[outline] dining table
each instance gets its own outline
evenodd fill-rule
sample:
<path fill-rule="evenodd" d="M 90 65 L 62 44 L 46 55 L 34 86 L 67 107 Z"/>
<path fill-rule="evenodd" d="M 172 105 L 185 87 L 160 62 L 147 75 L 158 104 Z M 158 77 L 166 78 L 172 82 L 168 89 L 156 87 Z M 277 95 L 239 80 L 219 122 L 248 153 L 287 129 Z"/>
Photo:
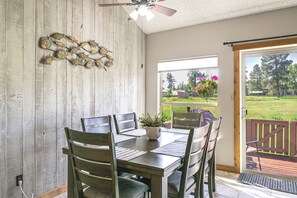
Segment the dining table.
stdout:
<path fill-rule="evenodd" d="M 184 156 L 185 152 L 187 137 L 189 130 L 171 129 L 161 129 L 161 136 L 156 140 L 149 140 L 145 132 L 145 129 L 136 129 L 120 135 L 114 134 L 116 153 L 118 172 L 125 172 L 150 179 L 151 183 L 151 197 L 156 198 L 163 198 L 168 197 L 168 177 L 182 165 L 182 160 Z M 69 153 L 69 149 L 65 147 L 63 150 L 64 154 L 68 155 L 68 198 L 76 198 L 77 196 L 71 163 L 71 159 Z"/>

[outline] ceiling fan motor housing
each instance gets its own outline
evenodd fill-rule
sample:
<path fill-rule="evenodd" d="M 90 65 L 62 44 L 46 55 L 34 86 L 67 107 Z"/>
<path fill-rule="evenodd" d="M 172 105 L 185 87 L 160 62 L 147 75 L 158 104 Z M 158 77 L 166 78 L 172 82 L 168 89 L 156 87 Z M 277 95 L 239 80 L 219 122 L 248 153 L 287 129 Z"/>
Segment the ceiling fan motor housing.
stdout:
<path fill-rule="evenodd" d="M 131 0 L 131 3 L 114 3 L 100 4 L 98 5 L 102 7 L 119 6 L 137 6 L 135 10 L 130 14 L 130 16 L 133 12 L 135 16 L 135 18 L 137 18 L 136 15 L 140 14 L 142 16 L 146 16 L 149 21 L 154 15 L 151 11 L 152 10 L 160 13 L 167 16 L 171 16 L 175 14 L 177 11 L 177 10 L 170 8 L 157 4 L 156 3 L 162 2 L 166 0 Z"/>
<path fill-rule="evenodd" d="M 156 0 L 132 0 L 132 3 L 139 5 L 150 5 L 156 2 Z"/>

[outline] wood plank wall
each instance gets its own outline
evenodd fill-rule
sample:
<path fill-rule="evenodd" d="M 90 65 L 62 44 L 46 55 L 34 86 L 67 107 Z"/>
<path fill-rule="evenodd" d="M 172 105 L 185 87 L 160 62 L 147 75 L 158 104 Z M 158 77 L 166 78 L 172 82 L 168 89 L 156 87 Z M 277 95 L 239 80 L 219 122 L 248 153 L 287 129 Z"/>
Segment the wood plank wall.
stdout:
<path fill-rule="evenodd" d="M 144 73 L 145 69 L 141 67 L 145 60 L 145 34 L 137 27 L 133 21 L 127 21 L 128 15 L 121 7 L 107 8 L 100 8 L 97 3 L 110 3 L 114 0 L 0 0 L 0 7 L 0 184 L 0 197 L 11 198 L 21 197 L 21 192 L 15 185 L 15 176 L 23 174 L 25 192 L 40 195 L 66 184 L 66 158 L 60 149 L 66 145 L 64 130 L 65 126 L 80 129 L 80 118 L 135 111 L 139 115 L 145 112 L 145 77 Z M 39 61 L 48 52 L 37 47 L 39 38 L 54 32 L 60 32 L 77 37 L 80 41 L 94 39 L 114 52 L 115 65 L 106 72 L 97 68 L 89 69 L 78 66 L 74 66 L 65 61 L 56 61 L 51 65 L 42 65 Z"/>

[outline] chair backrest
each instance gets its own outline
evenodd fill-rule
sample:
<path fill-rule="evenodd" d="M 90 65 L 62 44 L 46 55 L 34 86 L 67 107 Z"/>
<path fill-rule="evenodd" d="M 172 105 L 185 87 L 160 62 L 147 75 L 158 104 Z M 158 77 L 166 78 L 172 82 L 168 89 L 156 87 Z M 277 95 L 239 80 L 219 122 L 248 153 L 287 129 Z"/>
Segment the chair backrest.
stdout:
<path fill-rule="evenodd" d="M 81 118 L 82 127 L 83 131 L 87 132 L 102 133 L 112 132 L 111 123 L 111 116 L 109 115 L 107 116 L 98 117 L 86 118 Z"/>
<path fill-rule="evenodd" d="M 65 131 L 70 152 L 71 161 L 76 185 L 79 198 L 80 197 L 84 197 L 82 183 L 87 186 L 104 191 L 112 193 L 112 197 L 119 197 L 118 181 L 114 142 L 112 133 L 87 133 L 70 129 L 65 127 Z"/>
<path fill-rule="evenodd" d="M 137 122 L 136 113 L 132 112 L 134 113 L 121 114 L 117 114 L 113 115 L 116 129 L 117 134 L 119 134 L 130 130 L 137 129 L 138 127 Z"/>
<path fill-rule="evenodd" d="M 184 197 L 191 191 L 192 191 L 193 186 L 199 185 L 194 183 L 192 187 L 187 185 L 187 179 L 190 177 L 194 176 L 196 181 L 200 181 L 201 175 L 203 175 L 204 171 L 205 157 L 207 149 L 207 144 L 210 130 L 209 129 L 211 124 L 208 123 L 208 124 L 202 127 L 196 128 L 192 128 L 190 131 L 188 138 L 185 156 L 184 158 L 184 162 L 182 170 L 182 176 L 180 186 L 179 197 Z"/>
<path fill-rule="evenodd" d="M 215 150 L 218 136 L 221 123 L 222 119 L 220 116 L 218 119 L 212 121 L 212 124 L 209 137 L 208 144 L 208 148 L 206 156 L 206 161 L 208 161 L 212 159 L 214 155 Z"/>
<path fill-rule="evenodd" d="M 216 118 L 209 110 L 203 110 L 199 113 L 201 113 L 201 126 L 202 126 L 206 125 L 209 121 L 213 121 L 217 119 Z"/>
<path fill-rule="evenodd" d="M 201 126 L 203 126 L 207 124 L 209 120 L 213 120 L 212 121 L 216 120 L 216 117 L 208 110 L 201 109 L 197 107 L 192 109 L 191 108 L 190 112 L 195 113 L 201 113 Z"/>
<path fill-rule="evenodd" d="M 199 113 L 194 113 L 190 112 L 186 113 L 181 113 L 173 112 L 173 117 L 172 122 L 173 120 L 172 127 L 172 128 L 189 129 L 202 126 L 201 125 L 201 114 Z"/>

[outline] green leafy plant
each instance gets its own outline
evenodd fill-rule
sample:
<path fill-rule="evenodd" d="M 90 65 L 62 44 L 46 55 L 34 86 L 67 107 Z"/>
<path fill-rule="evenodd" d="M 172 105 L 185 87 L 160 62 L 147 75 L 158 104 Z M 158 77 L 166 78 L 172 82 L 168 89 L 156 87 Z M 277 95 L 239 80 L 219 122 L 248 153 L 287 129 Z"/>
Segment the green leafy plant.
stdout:
<path fill-rule="evenodd" d="M 165 121 L 165 116 L 156 115 L 153 117 L 149 116 L 151 115 L 147 113 L 148 114 L 146 114 L 139 118 L 140 123 L 142 127 L 158 127 L 162 126 Z"/>

